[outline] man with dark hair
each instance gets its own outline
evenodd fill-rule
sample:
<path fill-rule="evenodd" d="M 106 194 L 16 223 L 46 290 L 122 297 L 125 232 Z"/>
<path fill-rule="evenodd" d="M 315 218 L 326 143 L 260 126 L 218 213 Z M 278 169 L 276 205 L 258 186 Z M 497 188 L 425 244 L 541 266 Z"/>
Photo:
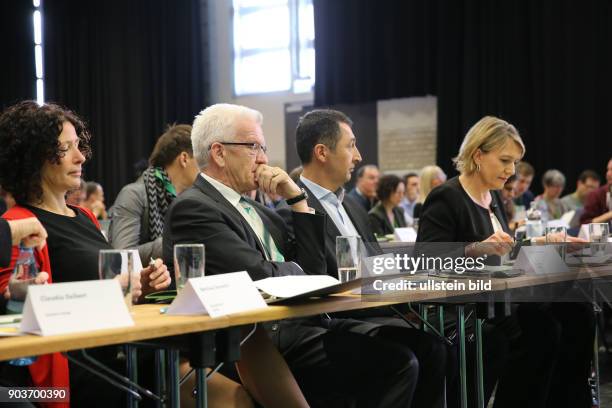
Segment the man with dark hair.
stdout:
<path fill-rule="evenodd" d="M 365 164 L 357 170 L 357 179 L 355 188 L 350 191 L 349 195 L 362 205 L 367 212 L 376 204 L 377 198 L 376 193 L 380 177 L 380 173 L 378 167 L 372 164 Z"/>
<path fill-rule="evenodd" d="M 201 171 L 193 185 L 173 202 L 169 210 L 164 235 L 164 259 L 172 265 L 172 245 L 184 243 L 202 243 L 206 245 L 206 273 L 212 275 L 245 270 L 254 280 L 277 276 L 325 273 L 324 240 L 325 216 L 311 212 L 306 202 L 306 194 L 281 168 L 268 166 L 261 113 L 243 106 L 218 103 L 205 109 L 195 118 L 192 134 L 194 153 Z M 335 396 L 354 398 L 358 407 L 410 407 L 417 366 L 411 355 L 401 348 L 370 337 L 355 330 L 364 325 L 341 319 L 329 319 L 320 315 L 306 319 L 293 319 L 266 326 L 273 341 L 283 355 L 311 405 L 331 406 L 329 399 Z M 285 222 L 276 212 L 248 198 L 243 194 L 258 188 L 280 195 L 291 208 L 287 211 L 295 230 L 289 231 Z"/>
<path fill-rule="evenodd" d="M 418 202 L 420 191 L 420 182 L 418 174 L 414 172 L 410 172 L 403 176 L 403 180 L 405 185 L 405 196 L 402 200 L 399 205 L 404 211 L 404 215 L 406 222 L 407 226 L 414 226 L 414 208 Z"/>
<path fill-rule="evenodd" d="M 581 217 L 580 221 L 582 224 L 593 223 L 610 223 L 612 219 L 612 159 L 611 157 L 607 165 L 606 178 L 607 183 L 604 185 L 593 191 L 587 196 L 584 207 L 584 211 Z"/>
<path fill-rule="evenodd" d="M 164 133 L 158 139 L 149 158 L 149 166 L 137 181 L 123 187 L 110 211 L 111 221 L 109 228 L 109 240 L 112 246 L 119 249 L 132 248 L 137 248 L 143 264 L 148 264 L 151 258 L 157 258 L 162 256 L 162 237 L 164 222 L 164 217 L 168 207 L 175 197 L 187 188 L 191 186 L 198 172 L 197 164 L 194 158 L 190 135 L 192 126 L 183 124 L 168 126 Z"/>
<path fill-rule="evenodd" d="M 316 110 L 306 114 L 300 119 L 296 131 L 296 145 L 302 160 L 303 172 L 300 178 L 300 186 L 308 192 L 308 206 L 327 216 L 327 226 L 325 232 L 325 256 L 328 274 L 337 277 L 337 263 L 335 255 L 336 236 L 359 235 L 362 239 L 368 256 L 378 255 L 382 252 L 370 227 L 367 214 L 357 201 L 344 193 L 343 185 L 350 179 L 352 170 L 361 162 L 361 156 L 356 146 L 356 139 L 351 128 L 351 122 L 340 112 L 329 110 Z M 363 321 L 377 328 L 369 334 L 410 350 L 418 360 L 419 370 L 417 386 L 411 407 L 442 407 L 444 403 L 444 380 L 448 359 L 446 346 L 438 339 L 431 335 L 411 328 L 402 320 L 381 310 L 376 310 L 366 316 L 358 312 L 350 313 L 351 317 Z M 334 129 L 333 134 L 328 133 L 317 138 L 317 130 L 323 128 L 322 123 L 326 123 L 325 129 Z M 286 209 L 280 210 L 286 220 Z M 329 121 L 336 121 L 336 126 L 330 126 Z"/>
<path fill-rule="evenodd" d="M 575 191 L 561 198 L 561 201 L 567 210 L 571 211 L 582 210 L 587 196 L 593 191 L 600 187 L 600 179 L 598 174 L 592 170 L 584 170 L 579 176 L 577 182 L 577 186 Z"/>
<path fill-rule="evenodd" d="M 521 161 L 516 165 L 515 172 L 517 179 L 515 195 L 515 204 L 518 206 L 523 206 L 525 210 L 529 210 L 531 203 L 535 197 L 533 193 L 529 189 L 535 174 L 535 170 L 532 165 L 524 161 Z"/>

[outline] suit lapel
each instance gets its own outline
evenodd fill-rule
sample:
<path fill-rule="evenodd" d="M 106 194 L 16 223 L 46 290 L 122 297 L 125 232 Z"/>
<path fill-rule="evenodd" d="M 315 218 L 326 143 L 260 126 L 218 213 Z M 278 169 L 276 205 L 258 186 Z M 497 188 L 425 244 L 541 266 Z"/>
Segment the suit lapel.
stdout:
<path fill-rule="evenodd" d="M 216 201 L 220 205 L 219 209 L 232 219 L 244 229 L 245 235 L 251 237 L 251 240 L 260 252 L 265 255 L 265 250 L 261 245 L 260 241 L 248 222 L 244 218 L 240 212 L 213 186 L 200 175 L 199 174 L 194 183 L 194 185 L 206 195 Z M 255 204 L 250 200 L 248 200 L 254 208 L 257 208 Z"/>
<path fill-rule="evenodd" d="M 299 186 L 305 189 L 308 195 L 307 201 L 309 206 L 310 207 L 323 214 L 326 216 L 326 232 L 331 241 L 335 246 L 336 237 L 342 235 L 331 218 L 319 200 L 315 197 L 314 193 L 310 190 L 300 181 Z"/>

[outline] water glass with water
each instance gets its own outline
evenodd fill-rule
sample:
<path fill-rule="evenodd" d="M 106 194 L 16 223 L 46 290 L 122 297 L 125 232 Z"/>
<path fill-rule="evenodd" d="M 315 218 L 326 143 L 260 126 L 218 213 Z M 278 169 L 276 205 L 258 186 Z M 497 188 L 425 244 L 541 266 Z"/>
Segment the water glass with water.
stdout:
<path fill-rule="evenodd" d="M 338 269 L 338 279 L 342 282 L 350 281 L 361 277 L 361 262 L 363 251 L 362 249 L 361 236 L 336 236 L 336 257 Z"/>

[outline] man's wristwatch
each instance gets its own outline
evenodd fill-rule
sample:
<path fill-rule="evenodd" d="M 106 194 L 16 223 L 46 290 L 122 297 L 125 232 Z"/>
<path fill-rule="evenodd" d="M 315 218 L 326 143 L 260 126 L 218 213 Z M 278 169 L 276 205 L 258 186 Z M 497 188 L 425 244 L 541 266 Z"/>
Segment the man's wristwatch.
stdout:
<path fill-rule="evenodd" d="M 286 200 L 286 203 L 289 205 L 293 205 L 303 200 L 306 200 L 308 197 L 308 195 L 305 189 L 301 189 L 301 194 L 300 194 L 297 196 Z"/>

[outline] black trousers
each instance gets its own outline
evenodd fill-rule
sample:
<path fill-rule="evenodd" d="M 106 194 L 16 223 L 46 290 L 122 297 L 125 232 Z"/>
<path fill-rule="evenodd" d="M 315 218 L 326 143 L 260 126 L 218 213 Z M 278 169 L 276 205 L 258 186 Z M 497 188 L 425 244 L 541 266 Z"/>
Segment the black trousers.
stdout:
<path fill-rule="evenodd" d="M 408 347 L 367 330 L 363 330 L 366 326 L 362 322 L 343 319 L 320 319 L 315 318 L 296 321 L 282 321 L 278 323 L 278 328 L 271 331 L 272 338 L 286 360 L 308 401 L 314 407 L 323 407 L 336 406 L 338 402 L 350 400 L 358 407 L 417 407 L 422 405 L 411 405 L 417 384 L 419 372 L 419 364 L 415 355 Z"/>
<path fill-rule="evenodd" d="M 592 312 L 591 305 L 582 303 L 522 303 L 516 308 L 512 316 L 487 322 L 483 326 L 483 353 L 485 401 L 489 400 L 496 384 L 497 388 L 495 397 L 494 408 L 543 408 L 591 408 L 589 381 L 595 320 Z M 476 406 L 475 364 L 476 359 L 474 343 L 467 343 L 468 395 L 468 406 Z M 456 381 L 451 387 L 448 398 L 448 408 L 458 407 L 458 385 Z"/>
<path fill-rule="evenodd" d="M 402 319 L 395 317 L 367 317 L 365 321 L 381 325 L 372 335 L 403 347 L 407 347 L 415 356 L 418 362 L 418 379 L 411 407 L 444 408 L 445 384 L 453 384 L 456 378 L 458 363 L 455 348 L 447 345 L 435 335 L 411 327 Z"/>
<path fill-rule="evenodd" d="M 593 349 L 595 320 L 591 305 L 584 303 L 551 303 L 549 304 L 521 304 L 517 310 L 516 316 L 521 327 L 521 336 L 510 344 L 508 362 L 500 378 L 495 400 L 495 408 L 518 407 L 591 408 L 590 389 L 588 383 L 590 372 Z"/>

